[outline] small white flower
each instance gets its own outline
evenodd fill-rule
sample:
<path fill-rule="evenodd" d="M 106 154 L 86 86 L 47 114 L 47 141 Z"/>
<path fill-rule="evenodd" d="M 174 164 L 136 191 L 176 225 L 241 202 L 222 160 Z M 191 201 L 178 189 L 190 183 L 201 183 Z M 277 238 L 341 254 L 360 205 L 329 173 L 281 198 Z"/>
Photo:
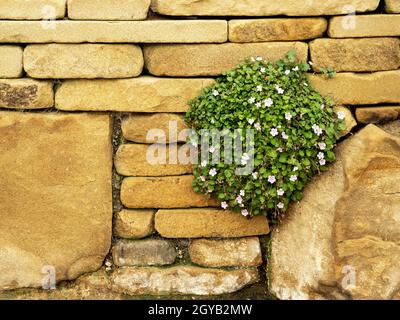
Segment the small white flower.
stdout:
<path fill-rule="evenodd" d="M 311 67 L 313 64 L 313 63 L 314 62 L 310 61 L 308 62 Z"/>
<path fill-rule="evenodd" d="M 261 106 L 261 102 L 258 102 L 254 105 L 258 108 L 262 107 Z"/>
<path fill-rule="evenodd" d="M 216 175 L 217 175 L 217 170 L 214 168 L 213 168 L 209 170 L 209 175 L 213 177 Z"/>
<path fill-rule="evenodd" d="M 326 164 L 326 160 L 324 159 L 320 159 L 319 163 L 320 163 L 321 166 L 324 166 Z"/>
<path fill-rule="evenodd" d="M 299 71 L 299 67 L 297 66 L 291 69 L 296 72 L 297 71 Z"/>
<path fill-rule="evenodd" d="M 213 119 L 211 119 L 211 123 L 214 124 L 215 122 L 215 120 Z"/>
<path fill-rule="evenodd" d="M 285 119 L 289 121 L 293 118 L 292 117 L 291 113 L 285 113 Z"/>
<path fill-rule="evenodd" d="M 323 105 L 322 103 L 320 107 L 322 111 L 325 107 L 324 103 Z"/>
<path fill-rule="evenodd" d="M 326 148 L 326 144 L 322 142 L 318 143 L 318 146 L 320 150 L 325 150 Z"/>
<path fill-rule="evenodd" d="M 282 151 L 284 150 L 280 147 L 276 150 L 280 153 L 284 152 Z"/>
<path fill-rule="evenodd" d="M 278 189 L 277 192 L 278 196 L 283 196 L 285 192 L 284 191 L 282 188 Z"/>
<path fill-rule="evenodd" d="M 216 150 L 214 146 L 212 146 L 209 148 L 209 152 L 211 153 L 214 153 Z"/>
<path fill-rule="evenodd" d="M 318 125 L 314 124 L 312 127 L 313 130 L 316 135 L 320 136 L 322 134 L 322 130 Z"/>
<path fill-rule="evenodd" d="M 250 101 L 248 102 L 252 104 L 255 103 L 256 99 L 257 98 L 252 97 L 247 101 Z"/>
<path fill-rule="evenodd" d="M 266 99 L 264 103 L 266 107 L 271 107 L 273 104 L 273 100 L 271 98 L 267 98 L 269 99 Z"/>
<path fill-rule="evenodd" d="M 303 82 L 304 86 L 308 87 L 308 85 L 305 81 L 304 84 Z"/>
<path fill-rule="evenodd" d="M 242 196 L 238 195 L 240 196 L 237 196 L 236 201 L 238 204 L 242 204 L 243 198 L 242 200 Z"/>
<path fill-rule="evenodd" d="M 279 209 L 283 209 L 284 208 L 284 204 L 281 202 L 277 204 L 277 206 Z"/>
<path fill-rule="evenodd" d="M 260 61 L 258 62 L 263 61 L 263 58 L 259 56 L 257 58 L 256 56 L 256 61 Z"/>
<path fill-rule="evenodd" d="M 255 127 L 257 131 L 261 131 L 262 129 L 261 124 L 259 123 L 255 123 L 254 126 Z"/>
<path fill-rule="evenodd" d="M 346 116 L 345 112 L 341 111 L 337 112 L 338 119 L 341 120 L 345 119 Z"/>
<path fill-rule="evenodd" d="M 276 181 L 276 177 L 273 175 L 272 175 L 268 177 L 268 182 L 272 184 L 274 184 Z"/>
<path fill-rule="evenodd" d="M 285 70 L 285 75 L 289 75 L 291 71 L 289 70 Z"/>
<path fill-rule="evenodd" d="M 240 194 L 242 197 L 245 196 L 245 191 L 244 190 L 240 190 Z"/>
<path fill-rule="evenodd" d="M 248 123 L 251 125 L 256 121 L 253 119 L 248 119 Z"/>
<path fill-rule="evenodd" d="M 207 181 L 206 180 L 206 178 L 204 176 L 200 176 L 200 180 L 203 182 Z"/>
<path fill-rule="evenodd" d="M 281 132 L 283 133 L 281 134 L 283 139 L 287 140 L 289 137 L 285 132 Z"/>
<path fill-rule="evenodd" d="M 293 173 L 294 172 L 298 171 L 298 167 L 296 165 L 293 169 Z"/>
<path fill-rule="evenodd" d="M 263 66 L 260 70 L 261 73 L 265 73 L 266 72 L 266 68 L 264 67 Z"/>
<path fill-rule="evenodd" d="M 290 178 L 290 181 L 294 182 L 297 181 L 297 176 L 296 175 L 292 175 Z"/>
<path fill-rule="evenodd" d="M 247 216 L 249 215 L 248 210 L 244 209 L 246 210 L 242 210 L 241 213 L 242 215 L 246 217 Z"/>
<path fill-rule="evenodd" d="M 213 90 L 212 94 L 215 96 L 219 96 L 219 92 L 217 90 Z"/>
<path fill-rule="evenodd" d="M 253 172 L 252 175 L 254 179 L 257 179 L 258 177 L 258 172 Z"/>
<path fill-rule="evenodd" d="M 324 153 L 323 152 L 319 152 L 317 155 L 318 159 L 321 159 L 319 160 L 324 159 Z"/>
<path fill-rule="evenodd" d="M 225 201 L 221 203 L 221 207 L 224 209 L 227 209 L 228 207 L 227 201 L 226 203 Z"/>
<path fill-rule="evenodd" d="M 258 85 L 256 88 L 257 91 L 261 92 L 263 90 L 263 86 L 262 85 Z"/>
<path fill-rule="evenodd" d="M 274 137 L 278 135 L 279 134 L 277 129 L 276 128 L 272 128 L 270 131 L 270 134 Z"/>
<path fill-rule="evenodd" d="M 281 125 L 278 125 L 277 128 L 280 129 L 281 129 Z"/>
<path fill-rule="evenodd" d="M 201 167 L 206 167 L 207 165 L 207 161 L 205 160 L 201 162 Z"/>
<path fill-rule="evenodd" d="M 283 94 L 284 92 L 284 90 L 278 85 L 276 85 L 275 88 L 279 94 Z"/>

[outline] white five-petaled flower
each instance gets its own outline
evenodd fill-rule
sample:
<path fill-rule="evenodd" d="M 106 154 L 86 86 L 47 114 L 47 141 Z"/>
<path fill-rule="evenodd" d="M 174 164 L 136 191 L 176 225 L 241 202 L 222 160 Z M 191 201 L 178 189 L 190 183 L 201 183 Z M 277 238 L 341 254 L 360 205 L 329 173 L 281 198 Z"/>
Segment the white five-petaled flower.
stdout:
<path fill-rule="evenodd" d="M 214 146 L 212 146 L 209 148 L 209 152 L 211 153 L 214 153 L 216 150 Z"/>
<path fill-rule="evenodd" d="M 278 196 L 283 196 L 285 192 L 284 191 L 282 188 L 278 189 L 277 192 Z"/>
<path fill-rule="evenodd" d="M 283 139 L 287 140 L 289 137 L 285 132 L 281 132 L 283 133 L 281 134 Z"/>
<path fill-rule="evenodd" d="M 256 121 L 253 119 L 248 119 L 248 123 L 251 125 Z"/>
<path fill-rule="evenodd" d="M 215 96 L 219 96 L 219 92 L 217 90 L 213 90 L 212 94 Z"/>
<path fill-rule="evenodd" d="M 217 175 L 217 170 L 214 168 L 213 168 L 209 170 L 209 175 L 213 177 L 216 175 Z"/>
<path fill-rule="evenodd" d="M 278 135 L 279 134 L 277 129 L 276 128 L 272 128 L 270 131 L 270 134 L 274 137 Z"/>
<path fill-rule="evenodd" d="M 294 172 L 298 171 L 298 167 L 296 165 L 293 169 L 293 173 Z"/>
<path fill-rule="evenodd" d="M 322 130 L 318 125 L 314 124 L 312 127 L 313 130 L 316 135 L 320 136 L 322 134 Z"/>
<path fill-rule="evenodd" d="M 273 100 L 271 98 L 267 98 L 269 99 L 266 99 L 264 103 L 266 107 L 271 107 L 273 104 Z"/>
<path fill-rule="evenodd" d="M 221 206 L 223 209 L 227 209 L 228 207 L 228 206 L 227 202 L 223 201 L 225 202 L 221 202 Z"/>
<path fill-rule="evenodd" d="M 293 71 L 299 71 L 299 66 L 295 66 L 297 67 L 292 68 Z"/>
<path fill-rule="evenodd" d="M 289 70 L 285 70 L 285 75 L 289 75 L 291 71 Z"/>
<path fill-rule="evenodd" d="M 248 210 L 245 209 L 241 211 L 241 214 L 246 217 L 247 216 L 249 215 Z"/>
<path fill-rule="evenodd" d="M 290 178 L 290 181 L 294 182 L 297 181 L 297 176 L 296 175 L 292 175 Z"/>
<path fill-rule="evenodd" d="M 204 176 L 200 176 L 200 180 L 203 182 L 207 181 L 206 180 L 206 178 Z"/>
<path fill-rule="evenodd" d="M 325 156 L 323 152 L 319 152 L 317 155 L 318 159 L 321 159 L 319 160 L 324 159 L 324 155 Z"/>
<path fill-rule="evenodd" d="M 318 146 L 320 150 L 325 150 L 326 148 L 326 144 L 322 142 L 318 143 Z"/>
<path fill-rule="evenodd" d="M 261 73 L 265 73 L 266 72 L 266 68 L 264 67 L 263 66 L 260 70 Z"/>
<path fill-rule="evenodd" d="M 280 201 L 277 205 L 277 206 L 279 209 L 283 209 L 284 208 L 284 204 L 281 202 Z"/>
<path fill-rule="evenodd" d="M 258 177 L 258 172 L 253 172 L 252 175 L 254 179 L 257 179 Z"/>
<path fill-rule="evenodd" d="M 261 124 L 259 123 L 255 123 L 254 126 L 255 127 L 257 131 L 261 131 L 262 129 Z"/>
<path fill-rule="evenodd" d="M 345 112 L 341 111 L 337 112 L 338 119 L 341 120 L 345 119 L 346 116 Z"/>
<path fill-rule="evenodd" d="M 261 92 L 263 90 L 263 86 L 262 85 L 258 85 L 256 88 L 257 91 Z"/>
<path fill-rule="evenodd" d="M 207 161 L 205 160 L 201 162 L 201 167 L 206 167 L 207 165 Z"/>
<path fill-rule="evenodd" d="M 236 197 L 236 201 L 238 204 L 242 204 L 243 198 L 242 200 L 242 195 L 241 197 L 240 195 Z"/>
<path fill-rule="evenodd" d="M 259 56 L 257 58 L 256 56 L 256 61 L 260 61 L 258 62 L 263 61 L 263 57 Z"/>
<path fill-rule="evenodd" d="M 285 113 L 285 119 L 289 121 L 293 118 L 292 117 L 291 113 Z"/>
<path fill-rule="evenodd" d="M 320 163 L 321 166 L 324 166 L 326 164 L 326 160 L 324 159 L 320 159 L 319 163 Z"/>
<path fill-rule="evenodd" d="M 284 92 L 284 90 L 278 85 L 276 85 L 275 88 L 279 94 L 283 94 Z"/>
<path fill-rule="evenodd" d="M 280 153 L 284 152 L 282 151 L 284 150 L 280 147 L 276 150 Z"/>
<path fill-rule="evenodd" d="M 254 103 L 256 100 L 256 98 L 252 97 L 250 99 L 249 97 L 249 101 L 248 99 L 249 103 L 253 104 L 251 103 Z"/>
<path fill-rule="evenodd" d="M 274 184 L 276 181 L 276 177 L 273 175 L 272 175 L 268 177 L 268 182 L 272 184 Z"/>
<path fill-rule="evenodd" d="M 240 196 L 243 196 L 241 197 L 245 196 L 245 191 L 244 190 L 240 190 Z"/>
<path fill-rule="evenodd" d="M 261 106 L 261 102 L 258 102 L 254 105 L 258 108 L 262 107 Z"/>

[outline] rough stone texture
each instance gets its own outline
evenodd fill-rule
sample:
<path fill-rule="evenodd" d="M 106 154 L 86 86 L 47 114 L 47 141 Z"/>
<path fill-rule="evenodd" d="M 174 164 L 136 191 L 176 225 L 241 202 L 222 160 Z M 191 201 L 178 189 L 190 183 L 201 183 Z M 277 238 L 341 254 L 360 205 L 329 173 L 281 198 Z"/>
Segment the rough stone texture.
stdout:
<path fill-rule="evenodd" d="M 159 139 L 148 134 L 150 130 L 155 129 L 155 128 L 161 130 L 165 133 L 165 143 L 186 142 L 186 134 L 185 134 L 187 127 L 182 115 L 167 113 L 159 113 L 157 114 L 135 114 L 128 117 L 124 118 L 121 125 L 124 138 L 133 142 L 146 143 L 154 143 Z M 170 129 L 174 128 L 176 128 L 177 135 L 170 134 Z"/>
<path fill-rule="evenodd" d="M 139 176 L 143 177 L 148 176 L 166 176 L 187 174 L 193 172 L 193 167 L 191 163 L 185 164 L 181 163 L 179 158 L 175 160 L 168 155 L 172 151 L 176 156 L 177 152 L 181 152 L 190 157 L 189 153 L 184 151 L 188 149 L 188 146 L 179 147 L 175 144 L 167 145 L 156 144 L 152 145 L 140 144 L 123 144 L 118 149 L 114 161 L 117 172 L 121 175 L 126 176 Z"/>
<path fill-rule="evenodd" d="M 343 106 L 335 106 L 335 108 L 334 108 L 336 112 L 344 112 L 345 114 L 345 119 L 346 127 L 341 134 L 341 137 L 345 136 L 350 133 L 353 128 L 357 125 L 357 122 L 354 117 L 351 111 L 347 108 Z"/>
<path fill-rule="evenodd" d="M 7 43 L 76 43 L 89 42 L 94 43 L 98 42 L 103 43 L 221 43 L 227 41 L 227 21 L 219 20 L 158 20 L 136 21 L 116 21 L 111 23 L 107 21 L 77 21 L 66 20 L 62 21 L 52 21 L 52 28 L 43 28 L 43 22 L 27 21 L 0 21 L 0 42 Z"/>
<path fill-rule="evenodd" d="M 63 18 L 65 14 L 66 4 L 66 0 L 36 0 L 32 1 L 22 0 L 0 0 L 0 19 L 25 20 L 31 20 L 52 19 Z"/>
<path fill-rule="evenodd" d="M 343 73 L 339 73 L 329 80 L 326 76 L 318 75 L 309 75 L 309 78 L 313 87 L 323 95 L 332 97 L 338 104 L 351 105 L 360 105 L 386 103 L 400 103 L 400 92 L 399 88 L 400 78 L 400 70 L 396 71 L 386 71 L 367 74 Z"/>
<path fill-rule="evenodd" d="M 299 42 L 268 42 L 270 43 L 239 44 L 235 43 L 215 44 L 185 45 L 151 45 L 144 47 L 145 66 L 151 74 L 159 76 L 215 76 L 220 74 L 233 68 L 238 64 L 251 57 L 260 56 L 267 60 L 275 61 L 284 57 L 288 51 L 295 50 L 299 60 L 306 61 L 308 54 L 308 48 L 307 44 Z"/>
<path fill-rule="evenodd" d="M 22 75 L 23 67 L 22 63 L 23 51 L 22 47 L 17 46 L 1 45 L 0 48 L 0 78 L 17 78 Z"/>
<path fill-rule="evenodd" d="M 398 0 L 385 0 L 385 6 L 386 12 L 393 13 L 400 13 L 400 1 Z"/>
<path fill-rule="evenodd" d="M 342 143 L 337 149 L 337 160 L 328 171 L 317 177 L 306 187 L 303 200 L 291 207 L 286 221 L 273 233 L 272 254 L 270 261 L 270 280 L 272 292 L 282 299 L 313 299 L 321 296 L 325 298 L 380 299 L 391 299 L 400 288 L 400 275 L 398 264 L 400 257 L 400 238 L 398 213 L 400 206 L 399 192 L 400 164 L 400 138 L 389 134 L 370 124 L 351 138 Z M 345 266 L 355 269 L 356 286 L 348 286 Z M 399 128 L 400 122 L 395 124 Z"/>
<path fill-rule="evenodd" d="M 0 79 L 0 108 L 25 109 L 35 109 L 50 108 L 54 106 L 54 102 L 53 83 L 46 81 L 39 81 L 25 78 L 23 79 Z"/>
<path fill-rule="evenodd" d="M 242 237 L 260 235 L 264 235 L 269 233 L 269 226 L 266 217 L 261 216 L 250 219 L 244 217 L 237 213 L 217 209 L 206 208 L 202 209 L 192 209 L 160 210 L 156 213 L 155 220 L 155 228 L 163 237 L 170 238 L 190 238 L 213 237 L 220 237 L 224 238 L 231 237 Z"/>
<path fill-rule="evenodd" d="M 120 240 L 113 246 L 112 251 L 114 264 L 118 266 L 152 266 L 173 264 L 177 256 L 176 251 L 172 243 L 166 240 L 158 239 L 147 239 L 145 240 Z"/>
<path fill-rule="evenodd" d="M 154 210 L 128 210 L 124 209 L 116 214 L 114 225 L 114 232 L 115 236 L 122 238 L 133 239 L 137 239 L 146 237 L 150 235 L 154 232 Z"/>
<path fill-rule="evenodd" d="M 376 107 L 367 107 L 357 108 L 355 113 L 358 122 L 366 124 L 373 123 L 377 123 L 395 120 L 400 118 L 400 106 L 378 106 Z"/>
<path fill-rule="evenodd" d="M 55 268 L 57 281 L 74 279 L 85 272 L 95 271 L 101 266 L 110 246 L 111 236 L 112 210 L 110 120 L 108 116 L 98 115 L 70 115 L 9 112 L 0 112 L 0 142 L 1 146 L 0 167 L 2 174 L 0 181 L 0 260 L 0 289 L 42 286 L 42 279 L 47 275 L 42 273 L 42 267 L 51 266 Z"/>
<path fill-rule="evenodd" d="M 400 15 L 392 14 L 380 14 L 378 15 L 363 15 L 336 17 L 331 18 L 328 30 L 329 37 L 336 38 L 365 37 L 400 36 Z"/>
<path fill-rule="evenodd" d="M 199 207 L 205 207 L 211 205 L 216 205 L 216 201 L 213 199 L 205 195 L 195 193 L 192 188 L 193 175 L 185 175 L 183 176 L 178 176 L 151 178 L 139 177 L 130 177 L 123 180 L 121 187 L 121 200 L 124 205 L 129 208 L 176 208 Z"/>
<path fill-rule="evenodd" d="M 55 79 L 62 78 L 120 78 L 135 77 L 141 74 L 144 64 L 142 52 L 141 48 L 134 45 L 124 44 L 120 45 L 108 44 L 45 44 L 43 45 L 28 45 L 24 51 L 24 68 L 28 75 L 33 78 L 51 78 Z"/>
<path fill-rule="evenodd" d="M 283 40 L 287 41 L 311 39 L 321 37 L 327 29 L 327 20 L 323 18 L 307 18 L 295 19 L 262 19 L 240 20 L 233 20 L 229 21 L 229 41 L 234 42 L 252 42 L 275 41 L 279 41 Z"/>
<path fill-rule="evenodd" d="M 191 260 L 196 264 L 207 267 L 220 267 L 239 266 L 243 267 L 250 266 L 258 266 L 262 264 L 262 256 L 259 239 L 255 236 L 250 238 L 231 239 L 223 240 L 215 240 L 201 239 L 192 241 L 189 247 L 189 252 Z"/>
<path fill-rule="evenodd" d="M 194 98 L 200 93 L 202 89 L 214 83 L 213 79 L 165 79 L 146 76 L 133 79 L 107 80 L 72 80 L 63 82 L 56 92 L 56 107 L 62 110 L 115 111 L 138 112 L 186 112 L 188 108 L 188 101 Z"/>
<path fill-rule="evenodd" d="M 318 39 L 311 42 L 310 45 L 311 58 L 313 63 L 313 69 L 318 72 L 322 68 L 332 67 L 336 72 L 347 71 L 363 72 L 368 71 L 373 71 L 394 70 L 399 68 L 400 64 L 400 39 L 394 38 L 367 38 L 363 39 Z"/>
<path fill-rule="evenodd" d="M 68 18 L 76 20 L 146 20 L 151 0 L 68 0 Z"/>
<path fill-rule="evenodd" d="M 176 16 L 190 16 L 194 15 L 199 16 L 270 16 L 277 15 L 300 16 L 330 15 L 345 14 L 349 12 L 347 8 L 350 6 L 358 12 L 373 11 L 379 6 L 379 0 L 340 0 L 320 1 L 298 0 L 260 0 L 256 1 L 238 0 L 220 0 L 216 1 L 204 0 L 152 0 L 152 10 L 161 14 Z"/>
<path fill-rule="evenodd" d="M 174 267 L 161 269 L 157 268 L 120 268 L 114 272 L 111 278 L 113 289 L 118 292 L 135 295 L 169 295 L 174 294 L 197 295 L 216 295 L 238 291 L 244 287 L 259 281 L 259 275 L 257 269 L 241 269 L 229 271 L 214 269 L 210 269 L 188 266 L 178 266 Z"/>

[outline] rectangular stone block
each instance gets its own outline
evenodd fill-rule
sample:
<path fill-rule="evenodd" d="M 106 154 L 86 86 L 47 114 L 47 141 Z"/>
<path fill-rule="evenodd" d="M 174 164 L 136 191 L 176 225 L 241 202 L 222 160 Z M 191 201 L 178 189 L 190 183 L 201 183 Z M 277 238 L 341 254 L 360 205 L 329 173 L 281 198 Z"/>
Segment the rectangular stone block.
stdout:
<path fill-rule="evenodd" d="M 400 0 L 385 0 L 385 6 L 386 12 L 393 13 L 400 13 Z"/>
<path fill-rule="evenodd" d="M 63 18 L 65 16 L 66 6 L 66 0 L 35 0 L 31 1 L 27 0 L 0 0 L 0 19 L 21 20 L 30 20 L 53 19 Z"/>
<path fill-rule="evenodd" d="M 318 72 L 323 68 L 333 67 L 336 72 L 347 71 L 353 71 L 360 72 L 375 71 L 394 70 L 399 68 L 400 64 L 400 40 L 396 38 L 366 38 L 364 39 L 318 39 L 311 42 L 310 45 L 311 59 L 313 63 L 313 67 L 314 71 Z"/>
<path fill-rule="evenodd" d="M 331 18 L 328 30 L 329 37 L 334 38 L 368 37 L 400 36 L 400 15 L 396 14 L 380 14 L 376 15 L 356 15 Z"/>
<path fill-rule="evenodd" d="M 0 21 L 0 43 L 80 43 L 84 42 L 95 43 L 99 42 L 102 43 L 221 43 L 227 41 L 227 21 L 219 20 L 158 20 L 136 21 L 117 21 L 113 22 L 103 21 L 77 21 L 66 20 L 62 21 L 51 21 L 51 27 L 43 28 L 43 22 L 27 21 Z"/>
<path fill-rule="evenodd" d="M 378 106 L 374 107 L 361 107 L 357 108 L 355 114 L 358 122 L 365 124 L 387 122 L 396 120 L 400 118 L 400 106 Z"/>
<path fill-rule="evenodd" d="M 155 220 L 155 228 L 160 235 L 166 238 L 190 238 L 215 237 L 213 238 L 242 237 L 260 235 L 264 235 L 269 233 L 269 226 L 266 217 L 260 216 L 248 219 L 238 213 L 217 209 L 205 208 L 203 209 L 188 209 L 160 210 L 156 213 Z"/>
<path fill-rule="evenodd" d="M 68 0 L 68 18 L 75 20 L 146 20 L 151 0 Z"/>
<path fill-rule="evenodd" d="M 154 210 L 122 210 L 116 214 L 114 226 L 114 232 L 115 236 L 122 238 L 133 239 L 137 239 L 146 237 L 150 235 L 154 232 Z"/>
<path fill-rule="evenodd" d="M 220 0 L 216 1 L 202 0 L 192 1 L 194 0 L 152 0 L 152 10 L 163 15 L 182 16 L 269 16 L 278 15 L 301 16 L 335 15 L 348 13 L 350 7 L 357 12 L 375 11 L 379 4 L 379 0 L 331 0 L 327 1 L 293 0 L 259 0 L 255 1 L 241 0 Z"/>
<path fill-rule="evenodd" d="M 181 114 L 163 113 L 157 113 L 155 114 L 135 114 L 123 119 L 121 126 L 124 138 L 130 141 L 142 143 L 155 143 L 157 140 L 150 135 L 148 135 L 149 131 L 155 128 L 165 132 L 165 140 L 167 143 L 182 142 L 186 141 L 184 130 L 188 129 Z M 171 128 L 176 128 L 177 136 L 170 132 Z"/>
<path fill-rule="evenodd" d="M 141 47 L 127 44 L 118 45 L 110 44 L 43 44 L 41 45 L 28 45 L 24 51 L 24 68 L 28 75 L 33 78 L 50 78 L 54 79 L 71 78 L 121 78 L 136 77 L 141 74 L 144 62 Z"/>
<path fill-rule="evenodd" d="M 236 44 L 238 43 L 215 44 L 189 45 L 149 45 L 144 48 L 145 65 L 147 69 L 151 74 L 159 76 L 216 76 L 235 67 L 238 64 L 251 57 L 260 56 L 267 60 L 275 61 L 285 57 L 290 50 L 295 50 L 299 60 L 306 61 L 308 56 L 308 44 L 300 42 L 265 42 L 267 43 Z"/>
<path fill-rule="evenodd" d="M 181 163 L 179 157 L 175 159 L 169 156 L 171 151 L 176 156 L 181 152 L 188 156 L 181 160 L 189 159 L 190 154 L 184 150 L 187 146 L 182 147 L 175 144 L 167 145 L 156 144 L 152 145 L 142 144 L 124 144 L 119 147 L 115 157 L 114 163 L 117 171 L 120 175 L 127 176 L 137 176 L 141 177 L 150 176 L 169 176 L 193 173 L 193 166 L 190 162 L 185 164 Z"/>
<path fill-rule="evenodd" d="M 321 37 L 326 30 L 328 25 L 326 19 L 322 18 L 302 18 L 298 19 L 295 18 L 291 19 L 262 19 L 240 20 L 233 20 L 229 21 L 229 41 L 242 43 L 251 42 L 278 41 L 287 41 L 311 39 Z"/>
<path fill-rule="evenodd" d="M 188 108 L 188 101 L 196 97 L 206 87 L 214 83 L 214 79 L 169 79 L 144 76 L 133 79 L 109 80 L 72 80 L 63 82 L 56 92 L 56 108 L 63 110 L 114 111 L 137 112 L 186 112 Z"/>
<path fill-rule="evenodd" d="M 23 109 L 39 109 L 50 108 L 54 106 L 54 102 L 53 83 L 48 81 L 40 81 L 27 78 L 21 79 L 0 79 L 0 108 Z"/>
<path fill-rule="evenodd" d="M 17 78 L 22 76 L 23 68 L 22 62 L 23 54 L 23 49 L 18 46 L 4 45 L 0 45 L 0 78 Z"/>
<path fill-rule="evenodd" d="M 329 80 L 326 76 L 318 75 L 309 75 L 310 81 L 313 87 L 323 95 L 330 96 L 339 104 L 349 104 L 360 105 L 386 103 L 400 103 L 400 92 L 399 88 L 400 80 L 400 70 L 394 71 L 386 71 L 367 74 L 345 73 L 339 73 Z"/>

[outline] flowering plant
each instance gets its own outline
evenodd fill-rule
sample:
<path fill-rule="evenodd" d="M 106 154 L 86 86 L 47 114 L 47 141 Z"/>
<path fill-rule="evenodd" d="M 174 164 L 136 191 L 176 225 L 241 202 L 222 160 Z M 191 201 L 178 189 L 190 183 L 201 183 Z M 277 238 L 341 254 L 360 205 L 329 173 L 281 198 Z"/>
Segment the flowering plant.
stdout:
<path fill-rule="evenodd" d="M 297 63 L 295 53 L 289 52 L 286 58 L 275 63 L 264 61 L 261 57 L 253 58 L 238 66 L 233 70 L 224 74 L 217 79 L 215 84 L 205 89 L 203 93 L 191 102 L 185 119 L 199 137 L 211 136 L 210 130 L 229 131 L 232 138 L 237 138 L 239 131 L 239 139 L 243 142 L 250 139 L 244 130 L 253 131 L 252 149 L 241 154 L 239 162 L 231 163 L 224 161 L 228 154 L 227 145 L 218 141 L 213 143 L 208 149 L 208 156 L 195 166 L 193 188 L 198 193 L 211 194 L 219 199 L 222 208 L 239 212 L 245 216 L 267 215 L 274 223 L 285 211 L 291 201 L 299 201 L 302 197 L 302 191 L 308 181 L 316 174 L 325 170 L 328 163 L 334 161 L 335 156 L 332 150 L 345 125 L 343 112 L 334 112 L 332 99 L 323 97 L 309 85 L 306 73 L 311 67 L 306 63 Z M 249 161 L 253 161 L 251 168 L 243 174 L 237 174 L 237 170 L 248 165 Z M 217 164 L 213 158 L 216 153 L 222 156 Z"/>

